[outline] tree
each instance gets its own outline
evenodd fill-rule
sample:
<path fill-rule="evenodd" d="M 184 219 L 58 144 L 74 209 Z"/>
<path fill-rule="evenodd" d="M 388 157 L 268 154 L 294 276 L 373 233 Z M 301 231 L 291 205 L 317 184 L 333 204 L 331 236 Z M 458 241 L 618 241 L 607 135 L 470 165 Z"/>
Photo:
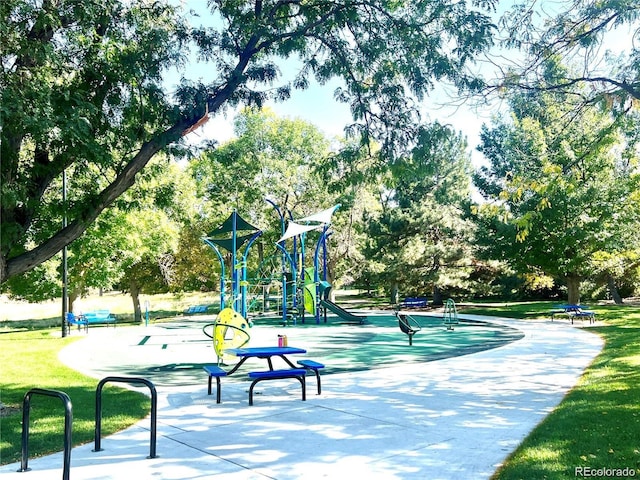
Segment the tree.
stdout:
<path fill-rule="evenodd" d="M 489 161 L 489 165 L 480 169 L 475 178 L 476 186 L 490 202 L 481 206 L 479 220 L 482 233 L 479 237 L 489 257 L 507 260 L 518 272 L 545 274 L 567 285 L 569 303 L 579 303 L 581 280 L 595 276 L 597 258 L 604 253 L 615 255 L 629 249 L 637 249 L 639 245 L 635 233 L 640 225 L 638 144 L 637 131 L 639 116 L 629 116 L 621 123 L 620 119 L 594 106 L 575 106 L 564 100 L 566 94 L 542 90 L 529 92 L 512 92 L 509 98 L 512 119 L 494 120 L 493 128 L 483 127 L 480 149 Z M 565 73 L 560 64 L 547 64 L 547 75 L 551 82 L 556 78 L 554 71 Z M 628 122 L 637 125 L 629 130 Z"/>
<path fill-rule="evenodd" d="M 279 118 L 269 109 L 246 109 L 236 117 L 235 126 L 236 138 L 213 150 L 205 152 L 190 164 L 190 170 L 198 186 L 198 194 L 202 200 L 203 228 L 201 235 L 218 226 L 234 208 L 253 225 L 262 229 L 264 233 L 257 244 L 258 255 L 250 255 L 248 269 L 256 271 L 263 260 L 273 254 L 281 258 L 274 245 L 281 235 L 280 222 L 276 212 L 265 199 L 272 201 L 289 220 L 289 212 L 298 218 L 334 204 L 316 171 L 329 154 L 329 142 L 316 127 L 302 120 Z"/>
<path fill-rule="evenodd" d="M 568 93 L 566 100 L 578 103 L 602 103 L 623 110 L 640 101 L 640 51 L 637 40 L 640 35 L 640 6 L 636 0 L 569 0 L 553 6 L 551 15 L 531 1 L 516 5 L 504 15 L 501 21 L 506 40 L 501 44 L 507 48 L 516 48 L 524 53 L 524 59 L 520 62 L 514 61 L 510 67 L 501 64 L 502 77 L 489 88 L 507 89 L 544 90 Z M 565 71 L 566 76 L 556 77 L 552 83 L 545 76 L 547 62 L 557 56 L 575 68 Z"/>
<path fill-rule="evenodd" d="M 192 29 L 169 1 L 150 2 L 50 0 L 35 3 L 22 0 L 4 0 L 0 6 L 0 29 L 3 39 L 2 64 L 1 197 L 0 282 L 38 266 L 81 235 L 101 212 L 126 191 L 153 156 L 173 145 L 212 116 L 239 104 L 261 105 L 267 98 L 287 99 L 292 89 L 307 87 L 313 76 L 320 84 L 335 76 L 343 79 L 346 86 L 335 93 L 338 100 L 349 104 L 356 122 L 354 129 L 379 139 L 390 152 L 410 134 L 416 118 L 415 102 L 432 88 L 434 81 L 449 80 L 462 89 L 476 84 L 465 72 L 465 66 L 491 43 L 492 24 L 486 12 L 494 6 L 494 0 L 482 0 L 469 8 L 465 2 L 422 0 L 304 0 L 210 1 L 214 24 Z M 195 45 L 197 57 L 210 61 L 210 77 L 203 83 L 182 83 L 173 100 L 161 84 L 164 70 L 184 64 L 189 40 Z M 45 204 L 44 196 L 65 171 L 86 196 L 68 209 L 69 223 L 63 229 L 43 220 L 62 216 L 60 200 Z M 301 69 L 292 81 L 281 80 L 277 62 L 297 58 Z"/>
<path fill-rule="evenodd" d="M 377 278 L 390 286 L 392 301 L 397 301 L 395 291 L 401 288 L 411 294 L 422 294 L 426 291 L 432 291 L 435 299 L 439 303 L 442 290 L 457 290 L 467 288 L 469 276 L 473 269 L 472 235 L 474 226 L 464 218 L 464 205 L 470 201 L 470 161 L 466 141 L 449 127 L 437 123 L 421 126 L 418 141 L 411 154 L 396 161 L 390 170 L 381 173 L 379 185 L 380 212 L 369 212 L 367 220 L 368 241 L 365 250 L 365 257 L 372 260 L 372 271 L 377 273 Z"/>
<path fill-rule="evenodd" d="M 132 295 L 135 318 L 140 321 L 139 294 L 165 291 L 172 286 L 174 257 L 178 242 L 180 229 L 188 228 L 190 219 L 195 216 L 195 189 L 190 176 L 174 163 L 168 163 L 167 159 L 158 157 L 147 168 L 136 185 L 122 196 L 113 207 L 103 212 L 83 234 L 68 247 L 68 275 L 69 311 L 74 311 L 74 302 L 92 289 L 110 289 L 117 285 Z M 33 301 L 48 300 L 60 296 L 62 292 L 59 258 L 55 258 L 24 274 L 12 277 L 2 286 L 10 295 Z M 69 190 L 68 199 L 71 204 L 83 196 L 81 191 Z"/>
<path fill-rule="evenodd" d="M 293 210 L 302 205 L 312 205 L 317 199 L 319 180 L 314 177 L 314 166 L 322 163 L 329 152 L 329 142 L 316 127 L 302 120 L 279 118 L 269 109 L 246 109 L 235 118 L 235 130 L 236 138 L 215 149 L 206 152 L 190 164 L 191 172 L 197 183 L 199 195 L 208 203 L 208 211 L 220 211 L 222 216 L 229 213 L 230 205 L 250 215 L 257 222 L 262 222 L 267 196 L 284 210 Z"/>

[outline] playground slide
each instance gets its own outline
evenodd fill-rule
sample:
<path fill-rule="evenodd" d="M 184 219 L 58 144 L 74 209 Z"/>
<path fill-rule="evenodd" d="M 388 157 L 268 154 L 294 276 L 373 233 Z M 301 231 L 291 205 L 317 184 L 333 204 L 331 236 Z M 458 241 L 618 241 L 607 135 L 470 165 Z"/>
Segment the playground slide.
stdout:
<path fill-rule="evenodd" d="M 323 307 L 325 307 L 337 315 L 341 318 L 349 322 L 353 322 L 359 324 L 364 324 L 367 318 L 366 316 L 356 315 L 349 312 L 343 308 L 336 304 L 328 300 L 321 300 L 320 303 Z"/>

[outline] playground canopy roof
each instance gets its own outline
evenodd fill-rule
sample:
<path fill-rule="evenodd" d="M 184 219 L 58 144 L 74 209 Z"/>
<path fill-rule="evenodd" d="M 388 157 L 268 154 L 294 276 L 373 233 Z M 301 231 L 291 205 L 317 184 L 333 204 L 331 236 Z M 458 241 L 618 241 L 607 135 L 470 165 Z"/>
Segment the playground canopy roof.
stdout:
<path fill-rule="evenodd" d="M 259 229 L 253 226 L 245 220 L 234 210 L 229 217 L 216 229 L 210 232 L 206 238 L 210 242 L 220 246 L 229 251 L 234 252 L 257 234 L 262 233 Z M 240 236 L 235 235 L 237 231 L 250 231 L 251 233 Z M 233 235 L 229 238 L 214 238 L 223 235 L 226 237 L 229 233 Z"/>
<path fill-rule="evenodd" d="M 234 250 L 234 238 L 222 239 L 217 239 L 207 238 L 208 241 L 217 245 L 231 252 L 235 251 Z M 235 238 L 235 249 L 236 251 L 240 248 L 249 240 L 255 236 L 255 233 L 246 235 Z"/>
<path fill-rule="evenodd" d="M 260 230 L 250 224 L 245 220 L 234 210 L 230 215 L 222 224 L 222 225 L 208 234 L 208 238 L 215 237 L 225 233 L 230 233 L 234 231 L 250 231 L 254 232 Z"/>
<path fill-rule="evenodd" d="M 331 224 L 331 218 L 334 212 L 334 211 L 338 209 L 340 205 L 339 204 L 324 210 L 298 220 L 297 221 L 301 223 L 304 222 L 316 222 L 325 225 Z"/>
<path fill-rule="evenodd" d="M 287 224 L 287 229 L 284 235 L 279 239 L 277 243 L 302 234 L 303 233 L 316 229 L 323 225 L 301 225 L 291 221 Z"/>
<path fill-rule="evenodd" d="M 306 223 L 314 222 L 311 224 L 304 225 L 291 221 L 288 223 L 286 231 L 283 236 L 279 239 L 277 243 L 302 234 L 306 232 L 320 228 L 331 224 L 331 218 L 333 213 L 340 206 L 339 204 L 332 207 L 316 213 L 298 220 L 297 222 L 308 222 Z"/>

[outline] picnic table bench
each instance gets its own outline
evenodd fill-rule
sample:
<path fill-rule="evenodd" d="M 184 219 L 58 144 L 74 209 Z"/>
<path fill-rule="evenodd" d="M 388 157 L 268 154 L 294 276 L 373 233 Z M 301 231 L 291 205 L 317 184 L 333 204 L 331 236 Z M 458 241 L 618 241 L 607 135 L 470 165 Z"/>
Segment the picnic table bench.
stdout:
<path fill-rule="evenodd" d="M 292 347 L 257 347 L 251 348 L 226 349 L 226 352 L 240 357 L 240 362 L 228 371 L 217 365 L 208 365 L 203 367 L 208 377 L 208 395 L 212 394 L 212 379 L 216 378 L 216 403 L 221 403 L 221 377 L 233 375 L 244 362 L 250 358 L 266 359 L 270 370 L 249 372 L 248 375 L 252 382 L 249 389 L 249 405 L 253 405 L 253 391 L 256 384 L 261 381 L 294 378 L 300 382 L 302 389 L 302 401 L 306 400 L 306 373 L 311 372 L 315 373 L 318 394 L 321 394 L 321 387 L 319 370 L 325 368 L 324 364 L 308 359 L 302 359 L 297 362 L 299 367 L 295 366 L 285 355 L 290 354 L 301 354 L 307 352 L 303 349 Z M 291 368 L 275 369 L 272 361 L 273 357 L 279 357 Z"/>
<path fill-rule="evenodd" d="M 271 380 L 293 378 L 297 379 L 300 383 L 302 388 L 302 401 L 306 401 L 306 382 L 305 378 L 307 370 L 303 368 L 294 368 L 290 369 L 273 370 L 249 372 L 249 377 L 253 380 L 249 389 L 249 405 L 253 406 L 253 389 L 258 382 L 265 380 Z"/>
<path fill-rule="evenodd" d="M 589 319 L 590 324 L 595 322 L 595 312 L 591 310 L 586 310 L 588 307 L 584 305 L 570 304 L 566 304 L 564 305 L 555 305 L 553 309 L 550 312 L 552 321 L 555 320 L 555 315 L 565 315 L 569 317 L 572 325 L 574 322 L 574 318 L 579 318 L 583 320 L 586 318 Z"/>

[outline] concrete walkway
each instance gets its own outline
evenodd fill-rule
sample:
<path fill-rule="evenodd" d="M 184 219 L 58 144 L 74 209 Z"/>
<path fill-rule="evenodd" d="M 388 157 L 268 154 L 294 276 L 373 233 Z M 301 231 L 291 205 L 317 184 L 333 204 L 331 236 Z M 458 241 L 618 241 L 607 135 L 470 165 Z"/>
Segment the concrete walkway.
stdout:
<path fill-rule="evenodd" d="M 584 329 L 573 327 L 566 322 L 520 321 L 482 317 L 460 316 L 464 318 L 489 320 L 515 327 L 525 334 L 523 338 L 500 348 L 449 359 L 366 371 L 324 375 L 322 395 L 316 395 L 314 378 L 309 377 L 306 402 L 300 402 L 300 384 L 290 380 L 260 383 L 262 393 L 249 408 L 246 379 L 223 379 L 221 405 L 207 395 L 204 371 L 191 385 L 169 384 L 159 386 L 157 458 L 149 459 L 149 418 L 124 432 L 102 439 L 103 452 L 92 452 L 93 444 L 76 447 L 71 452 L 71 480 L 216 479 L 235 480 L 258 479 L 335 479 L 357 471 L 358 478 L 389 480 L 398 479 L 452 480 L 487 479 L 524 438 L 558 404 L 603 346 L 599 337 Z M 156 348 L 163 351 L 162 361 L 140 353 L 129 347 L 139 341 L 142 327 L 92 331 L 84 339 L 67 347 L 61 354 L 62 360 L 99 379 L 107 375 L 123 375 L 114 365 L 163 364 L 166 368 L 167 350 L 172 350 L 177 365 L 184 361 L 212 363 L 210 346 L 183 338 L 180 346 Z M 61 453 L 29 460 L 31 471 L 18 473 L 19 463 L 0 467 L 2 480 L 50 480 L 62 477 L 63 458 Z M 173 335 L 174 340 L 181 337 L 178 329 Z"/>

